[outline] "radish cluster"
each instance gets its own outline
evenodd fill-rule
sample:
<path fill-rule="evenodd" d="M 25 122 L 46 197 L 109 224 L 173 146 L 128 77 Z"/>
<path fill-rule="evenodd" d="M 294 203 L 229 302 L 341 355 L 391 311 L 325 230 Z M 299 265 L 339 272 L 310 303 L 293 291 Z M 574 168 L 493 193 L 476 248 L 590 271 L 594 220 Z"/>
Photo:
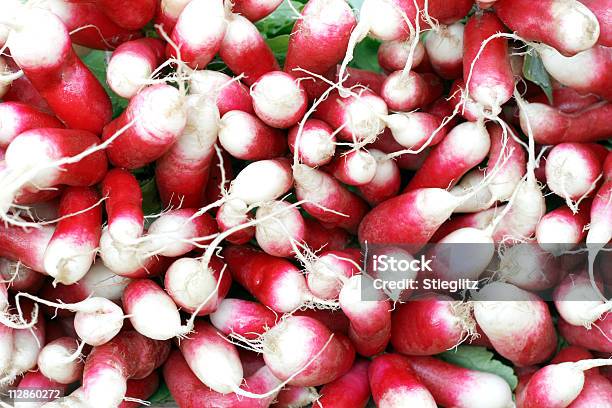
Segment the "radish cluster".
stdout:
<path fill-rule="evenodd" d="M 14 407 L 134 407 L 147 401 L 162 402 L 161 380 L 180 408 L 298 407 L 379 408 L 549 408 L 612 407 L 612 341 L 610 245 L 612 238 L 612 0 L 364 0 L 357 11 L 346 0 L 150 0 L 32 1 L 4 0 L 0 8 L 0 395 L 7 390 L 59 390 L 63 397 L 29 402 L 14 400 Z M 405 270 L 376 269 L 385 258 L 410 267 Z M 474 283 L 460 292 L 451 288 L 458 281 Z M 412 282 L 406 286 L 376 285 L 381 281 Z"/>

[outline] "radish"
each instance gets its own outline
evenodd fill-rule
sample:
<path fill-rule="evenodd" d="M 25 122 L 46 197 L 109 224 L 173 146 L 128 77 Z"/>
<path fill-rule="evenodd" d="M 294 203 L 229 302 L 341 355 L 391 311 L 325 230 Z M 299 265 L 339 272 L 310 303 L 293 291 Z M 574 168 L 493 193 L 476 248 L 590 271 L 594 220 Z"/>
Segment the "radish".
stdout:
<path fill-rule="evenodd" d="M 220 48 L 227 29 L 228 23 L 226 18 L 227 14 L 223 1 L 219 0 L 210 1 L 206 0 L 192 0 L 181 11 L 170 38 L 180 49 L 180 59 L 193 69 L 204 68 L 213 58 Z M 169 43 L 166 49 L 167 57 L 177 57 L 175 48 Z"/>
<path fill-rule="evenodd" d="M 292 185 L 293 179 L 289 162 L 286 159 L 281 158 L 277 159 L 263 160 L 251 163 L 240 172 L 232 182 L 229 191 L 229 196 L 242 201 L 247 204 L 261 203 L 277 199 L 289 191 Z M 270 182 L 263 185 L 258 185 L 262 180 L 276 180 L 275 184 Z"/>
<path fill-rule="evenodd" d="M 323 386 L 320 391 L 320 397 L 317 402 L 323 406 L 328 406 L 331 404 L 338 408 L 365 408 L 370 396 L 370 388 L 368 375 L 369 361 L 358 359 L 347 373 L 335 380 Z"/>
<path fill-rule="evenodd" d="M 123 28 L 135 30 L 143 28 L 154 16 L 156 9 L 156 2 L 153 0 L 129 0 L 120 5 L 111 0 L 95 0 L 96 5 L 114 22 Z"/>
<path fill-rule="evenodd" d="M 345 188 L 332 177 L 321 171 L 299 164 L 292 169 L 295 181 L 295 190 L 297 198 L 305 201 L 302 207 L 312 216 L 327 225 L 342 227 L 350 232 L 356 230 L 359 223 L 367 211 L 367 204 L 360 198 Z"/>
<path fill-rule="evenodd" d="M 119 46 L 113 53 L 111 58 L 108 63 L 106 78 L 107 82 L 112 90 L 120 96 L 129 99 L 136 95 L 140 89 L 150 82 L 151 76 L 158 66 L 162 63 L 164 54 L 164 45 L 162 41 L 152 38 L 145 38 L 126 42 Z"/>
<path fill-rule="evenodd" d="M 307 273 L 307 284 L 310 291 L 316 296 L 323 299 L 337 299 L 343 286 L 351 276 L 357 274 L 360 270 L 361 251 L 354 249 L 347 249 L 345 250 L 325 250 L 317 255 L 316 259 L 309 264 L 306 269 Z"/>
<path fill-rule="evenodd" d="M 597 191 L 593 198 L 590 214 L 590 222 L 586 240 L 587 245 L 602 246 L 609 242 L 612 238 L 612 209 L 610 202 L 612 195 L 612 179 L 608 170 L 605 176 L 607 180 Z M 606 160 L 608 163 L 610 160 Z"/>
<path fill-rule="evenodd" d="M 324 165 L 330 162 L 334 156 L 336 147 L 335 145 L 336 139 L 335 135 L 331 127 L 324 122 L 316 119 L 306 119 L 303 125 L 295 125 L 289 130 L 288 137 L 288 142 L 291 153 L 295 155 L 296 145 L 297 143 L 297 154 L 300 161 L 308 166 L 313 167 Z"/>
<path fill-rule="evenodd" d="M 525 242 L 510 246 L 499 254 L 499 259 L 498 274 L 502 280 L 525 290 L 534 291 L 540 291 L 553 288 L 557 284 L 563 273 L 564 265 L 560 259 L 545 251 L 539 246 L 529 242 Z"/>
<path fill-rule="evenodd" d="M 115 166 L 133 169 L 143 166 L 162 156 L 178 138 L 185 128 L 187 118 L 186 107 L 179 91 L 170 85 L 158 84 L 146 88 L 133 97 L 125 111 L 117 118 L 105 126 L 102 139 L 106 141 L 126 126 L 130 126 L 121 136 L 116 138 L 107 149 L 109 159 Z"/>
<path fill-rule="evenodd" d="M 557 310 L 564 321 L 572 325 L 579 326 L 583 326 L 588 329 L 600 318 L 604 319 L 612 308 L 609 302 L 605 302 L 599 299 L 598 294 L 594 289 L 590 280 L 586 274 L 580 274 L 576 275 L 570 274 L 556 287 L 553 296 Z"/>
<path fill-rule="evenodd" d="M 432 30 L 425 39 L 424 45 L 431 64 L 437 74 L 445 79 L 455 79 L 461 77 L 463 66 L 463 43 L 465 26 L 459 22 L 446 26 L 441 25 L 438 29 Z M 380 50 L 379 52 L 379 61 L 380 59 Z"/>
<path fill-rule="evenodd" d="M 372 206 L 374 206 L 388 199 L 397 195 L 400 189 L 401 181 L 401 177 L 400 170 L 395 161 L 388 158 L 386 154 L 381 151 L 374 149 L 370 149 L 369 152 L 376 160 L 376 172 L 373 179 L 368 183 L 358 187 L 361 196 Z"/>
<path fill-rule="evenodd" d="M 307 108 L 308 99 L 305 91 L 301 84 L 290 75 L 279 71 L 272 71 L 262 74 L 253 85 L 251 93 L 253 100 L 253 106 L 256 114 L 263 122 L 272 127 L 279 128 L 288 128 L 296 124 L 299 120 L 303 118 Z"/>
<path fill-rule="evenodd" d="M 163 370 L 165 381 L 174 399 L 182 406 L 189 406 L 205 408 L 213 408 L 221 406 L 231 406 L 237 408 L 267 408 L 275 398 L 276 392 L 264 398 L 259 397 L 255 398 L 246 397 L 232 393 L 228 394 L 217 393 L 206 386 L 198 379 L 179 351 L 173 351 L 164 365 Z M 281 381 L 272 374 L 269 368 L 264 366 L 260 368 L 253 374 L 247 378 L 244 390 L 253 393 L 266 393 L 277 388 Z"/>
<path fill-rule="evenodd" d="M 338 227 L 325 227 L 318 221 L 312 218 L 304 218 L 305 226 L 305 232 L 304 243 L 310 248 L 314 250 L 320 250 L 323 248 L 330 250 L 339 250 L 343 249 L 347 246 L 349 238 L 349 234 L 344 230 Z"/>
<path fill-rule="evenodd" d="M 369 380 L 373 398 L 377 407 L 384 408 L 391 408 L 400 407 L 405 404 L 412 406 L 426 408 L 433 408 L 437 407 L 436 403 L 430 392 L 419 380 L 415 372 L 411 369 L 407 358 L 397 354 L 384 354 L 374 358 L 370 364 L 368 370 Z"/>
<path fill-rule="evenodd" d="M 390 129 L 392 125 L 392 119 L 396 117 L 393 113 L 386 118 L 388 128 L 383 131 L 376 140 L 370 145 L 373 147 L 389 154 L 389 157 L 394 159 L 400 169 L 412 170 L 413 171 L 418 169 L 429 153 L 429 149 L 425 147 L 421 152 L 414 154 L 414 152 L 407 152 L 405 148 L 395 140 Z M 404 125 L 400 124 L 396 129 L 403 129 Z M 407 114 L 399 114 L 403 116 Z M 445 131 L 443 135 L 447 134 Z"/>
<path fill-rule="evenodd" d="M 593 93 L 602 97 L 609 99 L 612 94 L 608 86 L 610 79 L 610 71 L 612 47 L 595 46 L 570 57 L 565 57 L 556 50 L 542 45 L 538 47 L 538 52 L 546 69 L 552 77 L 564 85 L 570 87 L 583 94 L 589 93 Z"/>
<path fill-rule="evenodd" d="M 161 0 L 156 12 L 155 21 L 156 25 L 159 25 L 158 31 L 162 30 L 167 33 L 171 33 L 172 32 L 181 13 L 185 7 L 191 0 Z"/>
<path fill-rule="evenodd" d="M 283 1 L 277 0 L 238 0 L 234 2 L 232 9 L 233 12 L 244 16 L 254 22 L 259 20 L 271 14 Z"/>
<path fill-rule="evenodd" d="M 25 266 L 20 261 L 11 261 L 0 257 L 0 278 L 6 283 L 9 290 L 17 292 L 22 291 L 33 293 L 39 290 L 43 283 L 44 279 L 44 275 Z"/>
<path fill-rule="evenodd" d="M 14 16 L 7 15 L 5 20 L 12 30 L 7 41 L 12 57 L 35 87 L 45 99 L 58 117 L 69 127 L 99 133 L 111 117 L 111 104 L 109 98 L 98 81 L 74 53 L 69 35 L 65 26 L 57 17 L 50 12 L 39 8 L 17 9 Z M 40 26 L 46 27 L 46 34 L 43 39 L 38 35 Z M 19 25 L 12 25 L 18 21 Z"/>
<path fill-rule="evenodd" d="M 403 112 L 401 113 L 395 113 L 388 116 L 385 121 L 393 136 L 393 139 L 403 147 L 409 149 L 420 150 L 428 146 L 435 146 L 445 138 L 447 131 L 442 125 L 442 121 L 438 116 L 423 112 Z"/>
<path fill-rule="evenodd" d="M 28 371 L 19 382 L 17 389 L 28 390 L 38 389 L 49 390 L 59 390 L 60 395 L 64 395 L 67 387 L 46 377 L 39 371 Z M 42 406 L 40 402 L 15 401 L 14 408 L 37 408 Z"/>
<path fill-rule="evenodd" d="M 226 113 L 233 110 L 238 110 L 250 113 L 254 113 L 251 96 L 248 89 L 238 81 L 221 72 L 206 70 L 192 71 L 190 75 L 189 90 L 190 94 L 194 94 L 203 95 L 215 101 L 221 117 Z"/>
<path fill-rule="evenodd" d="M 463 368 L 438 360 L 432 357 L 415 357 L 407 357 L 407 363 L 414 371 L 422 383 L 431 392 L 437 404 L 444 407 L 471 408 L 510 408 L 514 406 L 511 390 L 505 380 L 495 374 Z M 484 394 L 482 390 L 488 390 Z"/>
<path fill-rule="evenodd" d="M 63 127 L 62 123 L 53 116 L 41 111 L 36 108 L 26 104 L 18 102 L 5 102 L 0 105 L 0 147 L 5 148 L 20 134 L 28 130 L 38 128 L 59 128 Z"/>
<path fill-rule="evenodd" d="M 345 184 L 357 186 L 365 185 L 372 181 L 376 174 L 377 166 L 377 161 L 370 152 L 363 150 L 353 150 L 341 153 L 339 157 L 335 158 L 332 162 L 329 167 L 330 172 L 334 175 L 334 177 Z"/>
<path fill-rule="evenodd" d="M 50 226 L 43 226 L 39 228 L 25 230 L 21 227 L 9 225 L 0 224 L 0 256 L 7 258 L 14 261 L 20 261 L 24 266 L 46 275 L 44 264 L 44 257 L 45 251 L 54 233 L 54 228 Z"/>
<path fill-rule="evenodd" d="M 152 371 L 160 366 L 166 359 L 170 350 L 170 343 L 151 340 L 133 331 L 127 331 L 122 333 L 108 343 L 100 346 L 94 347 L 86 360 L 83 373 L 82 388 L 83 401 L 89 404 L 94 404 L 99 407 L 115 407 L 120 405 L 126 394 L 127 380 L 134 378 L 138 379 L 150 375 Z"/>
<path fill-rule="evenodd" d="M 229 273 L 225 272 L 223 263 L 218 258 L 212 258 L 209 264 L 209 268 L 203 269 L 199 260 L 188 258 L 181 258 L 172 263 L 165 273 L 164 284 L 166 290 L 176 305 L 188 312 L 193 313 L 197 311 L 197 315 L 201 316 L 209 314 L 217 308 L 229 290 L 232 281 Z"/>
<path fill-rule="evenodd" d="M 422 188 L 446 188 L 459 180 L 465 173 L 483 160 L 489 151 L 491 144 L 490 137 L 486 129 L 482 124 L 468 122 L 456 126 L 432 151 L 425 160 L 422 166 L 411 180 L 404 191 L 410 191 Z"/>
<path fill-rule="evenodd" d="M 449 92 L 449 102 L 464 118 L 470 121 L 475 122 L 491 112 L 486 111 L 484 106 L 474 100 L 472 96 L 468 92 L 465 82 L 461 79 L 457 79 L 453 83 Z"/>
<path fill-rule="evenodd" d="M 378 60 L 379 64 L 385 71 L 392 72 L 404 69 L 408 60 L 413 44 L 411 41 L 394 40 L 392 41 L 384 41 L 380 46 L 378 50 Z M 425 48 L 421 42 L 418 42 L 412 54 L 412 67 L 417 67 L 421 62 L 425 56 Z"/>
<path fill-rule="evenodd" d="M 596 17 L 599 23 L 600 29 L 600 34 L 598 40 L 598 44 L 608 47 L 612 47 L 612 31 L 609 26 L 612 22 L 609 11 L 612 5 L 610 4 L 609 0 L 600 1 L 592 0 L 581 0 L 580 2 L 586 6 Z"/>
<path fill-rule="evenodd" d="M 548 359 L 556 348 L 556 335 L 550 314 L 546 305 L 538 296 L 510 284 L 499 282 L 492 282 L 478 292 L 474 306 L 474 313 L 476 320 L 483 331 L 490 340 L 495 350 L 518 366 L 525 366 L 539 363 Z"/>
<path fill-rule="evenodd" d="M 475 334 L 475 322 L 471 315 L 468 304 L 454 301 L 448 296 L 431 294 L 405 303 L 399 306 L 393 313 L 391 329 L 391 343 L 397 352 L 408 355 L 434 355 L 453 348 Z"/>
<path fill-rule="evenodd" d="M 382 86 L 380 93 L 387 106 L 390 110 L 408 112 L 429 104 L 441 96 L 443 91 L 440 79 L 435 74 L 420 74 L 412 71 L 405 75 L 403 70 L 391 73 L 386 79 Z"/>
<path fill-rule="evenodd" d="M 220 302 L 218 308 L 210 316 L 210 320 L 213 326 L 222 333 L 227 336 L 237 334 L 240 338 L 255 339 L 266 332 L 268 329 L 276 324 L 278 317 L 275 312 L 259 303 L 240 299 L 226 298 Z"/>
<path fill-rule="evenodd" d="M 239 199 L 230 199 L 221 205 L 218 210 L 216 216 L 216 220 L 220 231 L 224 232 L 231 229 L 235 229 L 237 230 L 227 237 L 228 242 L 239 245 L 247 243 L 254 238 L 256 229 L 253 227 L 246 227 L 238 229 L 237 228 L 253 220 L 250 213 L 251 209 L 245 202 Z"/>
<path fill-rule="evenodd" d="M 108 232 L 114 241 L 124 244 L 128 244 L 141 236 L 144 230 L 144 217 L 142 209 L 142 194 L 138 182 L 134 176 L 126 170 L 118 169 L 110 169 L 102 182 L 102 194 L 107 198 L 105 203 L 108 222 Z"/>
<path fill-rule="evenodd" d="M 275 408 L 295 408 L 306 407 L 318 400 L 319 395 L 315 387 L 303 387 L 285 386 L 279 393 L 274 404 L 270 407 Z"/>
<path fill-rule="evenodd" d="M 576 362 L 567 362 L 548 365 L 536 372 L 530 379 L 523 392 L 523 407 L 527 408 L 547 406 L 552 407 L 568 407 L 576 399 L 583 389 L 585 382 L 585 375 L 584 371 L 596 367 L 611 365 L 610 361 L 606 359 L 593 359 Z"/>
<path fill-rule="evenodd" d="M 552 93 L 553 100 L 551 104 L 544 93 L 528 98 L 530 103 L 541 103 L 546 104 L 556 108 L 565 113 L 574 113 L 585 109 L 600 102 L 601 100 L 598 96 L 591 94 L 584 95 L 569 87 L 561 86 L 557 86 L 553 88 Z"/>
<path fill-rule="evenodd" d="M 363 356 L 373 356 L 384 351 L 391 336 L 391 303 L 381 292 L 377 292 L 368 294 L 378 297 L 373 300 L 363 298 L 363 293 L 371 287 L 375 288 L 372 284 L 371 278 L 361 275 L 356 275 L 349 278 L 343 285 L 339 295 L 340 306 L 351 322 L 349 329 L 349 338 L 352 342 L 357 352 Z"/>
<path fill-rule="evenodd" d="M 217 106 L 210 100 L 205 100 L 202 95 L 188 95 L 185 102 L 188 107 L 186 127 L 175 143 L 157 162 L 155 170 L 156 176 L 155 178 L 163 205 L 168 207 L 199 208 L 203 203 L 204 198 L 202 193 L 208 180 L 210 168 L 215 151 L 214 146 L 217 140 L 220 118 Z"/>
<path fill-rule="evenodd" d="M 273 158 L 282 155 L 285 151 L 287 147 L 286 139 L 282 131 L 268 126 L 265 123 L 255 116 L 246 112 L 235 110 L 224 113 L 219 126 L 219 142 L 228 153 L 237 159 L 253 161 Z"/>
<path fill-rule="evenodd" d="M 600 32 L 600 26 L 596 17 L 586 6 L 577 1 L 551 0 L 542 1 L 534 7 L 529 1 L 521 0 L 517 2 L 506 0 L 497 0 L 495 4 L 495 12 L 504 23 L 508 27 L 526 40 L 542 42 L 555 48 L 565 55 L 572 55 L 590 48 L 597 42 Z M 516 12 L 523 7 L 529 7 L 530 12 L 526 19 L 523 13 Z M 573 29 L 565 29 L 569 25 Z"/>
<path fill-rule="evenodd" d="M 271 49 L 253 23 L 243 16 L 236 14 L 231 14 L 228 20 L 224 36 L 219 49 L 219 55 L 231 71 L 236 75 L 242 75 L 243 82 L 248 85 L 252 85 L 263 75 L 270 72 L 279 70 L 279 66 Z"/>
<path fill-rule="evenodd" d="M 95 258 L 100 239 L 102 219 L 102 212 L 98 198 L 98 194 L 90 188 L 82 187 L 72 187 L 65 190 L 60 201 L 59 214 L 61 218 L 45 251 L 44 258 L 45 271 L 54 278 L 54 282 L 70 285 L 80 280 L 89 270 Z"/>
<path fill-rule="evenodd" d="M 500 111 L 500 107 L 511 98 L 514 90 L 514 79 L 508 55 L 508 48 L 507 39 L 501 38 L 490 39 L 496 34 L 505 32 L 505 27 L 495 14 L 486 12 L 471 17 L 465 27 L 464 43 L 463 76 L 469 95 L 478 103 L 491 110 L 495 117 Z"/>
<path fill-rule="evenodd" d="M 68 337 L 62 337 L 48 343 L 43 347 L 38 356 L 38 367 L 42 374 L 46 377 L 61 384 L 70 384 L 80 379 L 83 371 L 83 362 L 79 360 L 80 354 L 82 350 L 74 338 Z"/>
<path fill-rule="evenodd" d="M 560 335 L 573 345 L 588 348 L 588 349 L 608 353 L 612 353 L 612 343 L 610 339 L 612 335 L 612 327 L 611 320 L 607 318 L 598 320 L 592 323 L 592 327 L 588 329 L 581 325 L 580 326 L 572 325 L 560 318 L 558 324 Z"/>
<path fill-rule="evenodd" d="M 563 206 L 549 212 L 543 216 L 538 225 L 536 231 L 536 239 L 541 248 L 554 255 L 558 256 L 572 249 L 586 237 L 586 227 L 589 221 L 590 202 L 586 201 L 580 206 L 577 214 L 574 214 L 569 207 Z"/>
<path fill-rule="evenodd" d="M 279 257 L 291 257 L 296 251 L 297 247 L 297 243 L 302 242 L 305 234 L 305 227 L 303 218 L 298 209 L 294 207 L 289 208 L 291 204 L 281 201 L 272 201 L 262 205 L 256 210 L 255 220 L 263 220 L 255 226 L 255 239 L 262 250 L 271 255 Z M 277 213 L 285 208 L 281 215 L 272 218 L 268 217 L 273 213 Z"/>
<path fill-rule="evenodd" d="M 362 88 L 366 88 L 377 94 L 379 94 L 386 77 L 386 75 L 367 70 L 355 68 L 347 68 L 347 73 L 348 77 L 344 83 L 347 87 L 351 88 L 355 87 Z M 338 81 L 339 79 L 336 75 L 335 80 Z"/>

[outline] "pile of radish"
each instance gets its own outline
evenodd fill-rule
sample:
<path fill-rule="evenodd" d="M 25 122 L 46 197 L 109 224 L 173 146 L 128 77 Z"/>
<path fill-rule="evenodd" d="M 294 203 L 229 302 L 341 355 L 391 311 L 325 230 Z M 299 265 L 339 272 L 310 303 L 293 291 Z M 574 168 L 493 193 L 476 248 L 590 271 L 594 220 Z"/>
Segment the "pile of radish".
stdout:
<path fill-rule="evenodd" d="M 366 408 L 561 408 L 612 407 L 612 246 L 612 0 L 80 0 L 3 0 L 0 5 L 0 407 L 122 408 L 173 403 L 182 408 Z M 476 282 L 470 290 L 458 292 L 439 287 L 379 288 L 369 249 L 412 266 L 408 272 L 385 275 L 386 279 Z"/>

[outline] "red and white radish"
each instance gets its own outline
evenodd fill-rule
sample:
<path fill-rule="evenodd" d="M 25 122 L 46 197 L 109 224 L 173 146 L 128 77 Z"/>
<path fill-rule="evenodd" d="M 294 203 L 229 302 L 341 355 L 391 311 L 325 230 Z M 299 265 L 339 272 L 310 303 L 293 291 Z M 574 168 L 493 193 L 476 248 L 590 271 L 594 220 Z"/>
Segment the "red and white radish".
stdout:
<path fill-rule="evenodd" d="M 261 75 L 254 84 L 251 91 L 251 95 L 253 99 L 253 106 L 256 114 L 263 122 L 272 127 L 279 128 L 288 128 L 296 124 L 304 115 L 306 111 L 308 99 L 305 91 L 301 84 L 290 75 L 286 73 L 278 71 L 273 71 Z"/>

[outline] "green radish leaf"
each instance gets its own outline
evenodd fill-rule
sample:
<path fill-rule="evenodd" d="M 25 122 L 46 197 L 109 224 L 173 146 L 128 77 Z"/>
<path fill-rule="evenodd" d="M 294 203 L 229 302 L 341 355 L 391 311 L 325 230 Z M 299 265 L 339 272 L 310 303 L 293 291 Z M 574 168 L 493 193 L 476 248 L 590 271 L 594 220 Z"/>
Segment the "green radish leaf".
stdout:
<path fill-rule="evenodd" d="M 349 65 L 354 68 L 362 69 L 377 72 L 383 72 L 378 62 L 378 49 L 380 46 L 380 41 L 367 37 L 359 43 L 358 43 L 354 51 L 354 57 Z"/>
<path fill-rule="evenodd" d="M 545 69 L 541 59 L 533 50 L 524 56 L 523 69 L 522 69 L 524 78 L 534 83 L 542 88 L 548 99 L 551 104 L 553 99 L 552 90 L 552 86 L 549 74 Z"/>
<path fill-rule="evenodd" d="M 281 67 L 283 66 L 285 61 L 288 48 L 288 44 L 290 36 L 289 34 L 284 34 L 279 36 L 271 38 L 266 40 L 267 43 L 270 47 L 276 59 Z"/>
<path fill-rule="evenodd" d="M 117 117 L 124 111 L 128 104 L 128 100 L 117 95 L 108 85 L 106 81 L 106 73 L 109 57 L 110 59 L 110 52 L 100 51 L 102 50 L 92 50 L 90 53 L 81 58 L 83 62 L 96 77 L 103 87 L 110 98 L 113 110 L 113 118 Z"/>
<path fill-rule="evenodd" d="M 462 345 L 453 350 L 442 353 L 437 356 L 449 363 L 454 364 L 469 369 L 491 373 L 500 376 L 509 384 L 513 391 L 519 382 L 512 368 L 495 359 L 493 353 L 484 347 L 476 346 L 470 346 Z"/>
<path fill-rule="evenodd" d="M 286 34 L 290 34 L 294 24 L 298 17 L 295 10 L 301 11 L 304 6 L 302 3 L 295 1 L 289 0 L 286 0 L 272 13 L 255 24 L 261 34 L 266 38 L 272 38 Z M 289 4 L 289 1 L 291 1 L 292 8 Z"/>
<path fill-rule="evenodd" d="M 168 402 L 173 401 L 172 396 L 166 384 L 162 382 L 156 391 L 148 400 L 152 405 L 152 406 L 156 406 L 153 404 L 160 404 Z"/>
<path fill-rule="evenodd" d="M 143 212 L 145 216 L 156 215 L 160 214 L 162 210 L 162 205 L 156 185 L 155 178 L 151 178 L 140 182 L 143 200 L 142 207 L 143 205 Z M 149 227 L 150 223 L 154 221 L 154 218 L 145 218 L 145 228 Z"/>

